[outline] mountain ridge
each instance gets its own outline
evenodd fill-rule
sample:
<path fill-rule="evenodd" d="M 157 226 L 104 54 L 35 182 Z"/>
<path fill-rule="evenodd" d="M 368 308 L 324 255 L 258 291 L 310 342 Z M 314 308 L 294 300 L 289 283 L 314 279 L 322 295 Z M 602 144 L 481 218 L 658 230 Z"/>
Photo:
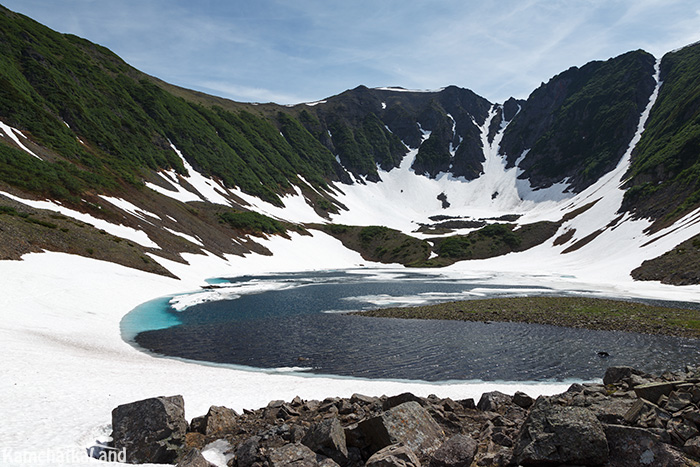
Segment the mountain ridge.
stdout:
<path fill-rule="evenodd" d="M 80 242 L 59 238 L 68 225 L 49 227 L 51 214 L 22 207 L 20 199 L 50 199 L 57 206 L 145 232 L 155 245 L 134 245 L 142 259 L 154 255 L 185 262 L 182 252 L 224 255 L 265 251 L 254 238 L 291 231 L 307 235 L 306 225 L 352 221 L 362 227 L 370 219 L 432 244 L 424 265 L 435 264 L 445 238 L 466 239 L 477 227 L 434 230 L 429 236 L 417 230 L 419 225 L 431 226 L 428 217 L 443 213 L 471 226 L 484 221 L 481 228 L 517 230 L 559 220 L 582 205 L 565 203 L 587 193 L 619 166 L 638 130 L 639 119 L 656 86 L 654 57 L 640 50 L 566 70 L 535 90 L 527 99 L 493 104 L 470 90 L 451 85 L 436 92 L 359 86 L 318 102 L 290 105 L 240 103 L 173 86 L 137 71 L 111 52 L 84 39 L 57 33 L 3 7 L 0 11 L 0 122 L 0 190 L 14 198 L 1 197 L 0 226 L 16 226 L 2 230 L 5 246 L 2 257 L 17 259 L 25 252 L 46 248 L 93 256 L 96 250 L 107 250 L 103 241 Z M 570 252 L 585 246 L 603 232 L 611 232 L 621 223 L 649 218 L 648 233 L 660 232 L 700 207 L 698 127 L 700 86 L 693 79 L 700 71 L 700 46 L 694 45 L 665 55 L 660 64 L 663 85 L 623 177 L 625 197 L 595 225 L 572 228 L 570 219 L 537 244 Z M 29 230 L 54 229 L 51 236 L 37 234 L 33 246 L 19 240 Z M 121 205 L 120 198 L 153 214 L 139 217 Z M 243 216 L 248 211 L 268 216 L 269 221 Z M 494 247 L 488 257 L 516 251 Z M 487 219 L 516 215 L 514 223 Z M 366 254 L 376 259 L 382 244 Z M 284 221 L 280 227 L 265 231 L 272 222 Z M 477 212 L 492 209 L 492 216 Z"/>

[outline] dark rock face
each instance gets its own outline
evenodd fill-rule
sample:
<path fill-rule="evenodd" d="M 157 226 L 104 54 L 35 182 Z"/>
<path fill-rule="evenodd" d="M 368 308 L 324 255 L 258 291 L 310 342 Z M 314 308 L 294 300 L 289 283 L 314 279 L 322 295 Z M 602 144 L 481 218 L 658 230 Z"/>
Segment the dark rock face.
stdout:
<path fill-rule="evenodd" d="M 498 392 L 485 393 L 476 405 L 472 399 L 455 400 L 433 396 L 421 397 L 408 393 L 390 397 L 370 397 L 356 394 L 349 398 L 328 398 L 322 401 L 295 399 L 289 402 L 272 400 L 266 407 L 237 414 L 228 408 L 213 406 L 205 416 L 194 418 L 186 435 L 180 397 L 151 399 L 115 408 L 115 446 L 124 446 L 129 454 L 139 453 L 127 459 L 131 462 L 180 462 L 182 466 L 206 465 L 199 451 L 212 441 L 225 440 L 231 447 L 230 467 L 311 466 L 337 467 L 384 466 L 516 466 L 564 465 L 617 467 L 638 466 L 699 466 L 700 455 L 700 368 L 653 376 L 622 366 L 606 371 L 605 384 L 574 384 L 564 393 L 535 400 L 522 393 L 511 396 Z M 664 388 L 662 392 L 648 393 L 649 387 Z"/>
<path fill-rule="evenodd" d="M 637 50 L 603 62 L 591 62 L 579 68 L 574 67 L 556 76 L 533 92 L 506 129 L 501 144 L 501 153 L 506 155 L 508 166 L 512 167 L 525 151 L 530 150 L 518 166 L 524 171 L 520 178 L 529 179 L 534 188 L 543 188 L 567 179 L 575 192 L 580 192 L 616 166 L 635 134 L 640 116 L 654 88 L 654 56 Z"/>
<path fill-rule="evenodd" d="M 113 445 L 117 450 L 125 449 L 128 463 L 173 463 L 177 459 L 184 444 L 187 427 L 187 423 L 184 417 L 184 401 L 182 396 L 152 398 L 119 406 L 112 411 Z"/>
<path fill-rule="evenodd" d="M 602 425 L 592 412 L 587 409 L 579 407 L 564 407 L 553 404 L 549 399 L 541 398 L 534 405 L 522 428 L 514 450 L 515 457 L 520 465 L 561 464 L 586 465 L 601 465 L 607 461 L 609 452 L 606 436 Z"/>

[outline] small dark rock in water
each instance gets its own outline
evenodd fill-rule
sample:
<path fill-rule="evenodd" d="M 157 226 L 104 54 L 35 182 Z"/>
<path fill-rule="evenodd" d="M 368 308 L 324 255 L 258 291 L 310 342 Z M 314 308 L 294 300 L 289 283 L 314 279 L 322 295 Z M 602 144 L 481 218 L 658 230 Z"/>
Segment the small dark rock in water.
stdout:
<path fill-rule="evenodd" d="M 600 351 L 596 354 L 601 358 L 606 358 L 610 356 L 610 354 L 608 352 L 604 351 Z"/>

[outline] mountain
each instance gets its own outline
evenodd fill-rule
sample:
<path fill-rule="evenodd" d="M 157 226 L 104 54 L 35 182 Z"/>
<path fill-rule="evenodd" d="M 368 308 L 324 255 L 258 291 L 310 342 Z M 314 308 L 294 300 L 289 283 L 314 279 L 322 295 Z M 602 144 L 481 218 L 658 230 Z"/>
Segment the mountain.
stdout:
<path fill-rule="evenodd" d="M 470 90 L 452 86 L 436 91 L 357 87 L 321 101 L 293 106 L 240 103 L 174 86 L 136 70 L 107 49 L 75 36 L 58 33 L 0 6 L 0 259 L 19 259 L 25 253 L 47 250 L 65 251 L 170 276 L 168 261 L 187 262 L 187 255 L 268 254 L 264 238 L 330 235 L 368 260 L 426 267 L 526 252 L 549 261 L 576 258 L 601 260 L 601 268 L 616 255 L 624 255 L 624 272 L 638 278 L 679 284 L 700 283 L 700 227 L 697 214 L 700 201 L 700 44 L 666 54 L 660 61 L 642 50 L 568 69 L 535 89 L 527 99 L 494 104 Z"/>

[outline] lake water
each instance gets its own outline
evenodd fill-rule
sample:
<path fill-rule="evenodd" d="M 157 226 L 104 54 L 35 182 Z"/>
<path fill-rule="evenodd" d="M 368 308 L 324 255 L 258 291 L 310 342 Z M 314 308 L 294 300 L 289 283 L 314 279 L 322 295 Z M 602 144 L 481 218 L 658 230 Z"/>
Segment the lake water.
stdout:
<path fill-rule="evenodd" d="M 171 304 L 169 296 L 139 306 L 122 320 L 122 332 L 125 338 L 141 348 L 157 354 L 205 362 L 280 371 L 295 371 L 318 374 L 370 378 L 434 381 L 461 380 L 505 381 L 586 380 L 601 378 L 608 366 L 628 365 L 650 372 L 681 368 L 700 361 L 700 342 L 696 340 L 618 332 L 594 331 L 515 323 L 497 323 L 386 319 L 347 315 L 347 311 L 499 296 L 530 295 L 562 293 L 545 287 L 487 284 L 481 279 L 457 279 L 410 272 L 386 274 L 356 271 L 327 271 L 309 273 L 250 276 L 210 281 L 218 288 L 176 298 Z M 575 290 L 567 293 L 581 295 L 593 291 Z M 597 352 L 607 352 L 610 356 L 602 359 Z"/>

